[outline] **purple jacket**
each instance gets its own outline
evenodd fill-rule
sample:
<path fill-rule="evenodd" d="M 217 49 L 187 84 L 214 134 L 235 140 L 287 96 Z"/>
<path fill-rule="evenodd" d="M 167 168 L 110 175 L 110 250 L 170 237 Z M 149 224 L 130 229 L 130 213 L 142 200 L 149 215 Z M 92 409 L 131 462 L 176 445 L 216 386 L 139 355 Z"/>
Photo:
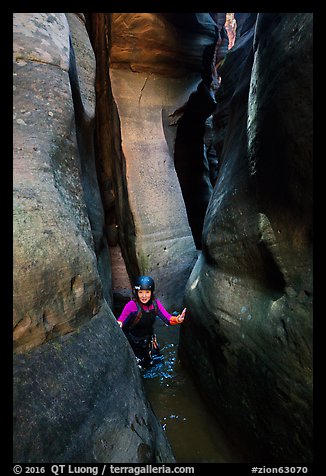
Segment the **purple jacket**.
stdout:
<path fill-rule="evenodd" d="M 122 322 L 124 326 L 130 319 L 137 315 L 138 310 L 136 302 L 132 300 L 127 303 L 122 311 L 121 315 L 119 316 L 118 321 Z M 166 310 L 160 301 L 157 298 L 156 301 L 158 310 L 157 314 L 166 324 L 170 324 L 170 320 L 172 316 Z M 140 303 L 141 307 L 145 310 L 150 310 L 154 309 L 154 305 L 152 303 L 148 306 Z"/>

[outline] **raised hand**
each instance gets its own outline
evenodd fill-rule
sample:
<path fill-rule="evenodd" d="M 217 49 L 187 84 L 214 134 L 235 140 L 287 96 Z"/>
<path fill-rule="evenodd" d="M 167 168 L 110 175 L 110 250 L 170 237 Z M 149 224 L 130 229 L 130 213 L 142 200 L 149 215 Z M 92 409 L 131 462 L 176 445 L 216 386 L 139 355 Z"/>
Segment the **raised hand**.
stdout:
<path fill-rule="evenodd" d="M 177 316 L 177 321 L 178 323 L 182 323 L 184 320 L 186 312 L 186 308 L 184 308 L 182 312 L 182 313 Z"/>

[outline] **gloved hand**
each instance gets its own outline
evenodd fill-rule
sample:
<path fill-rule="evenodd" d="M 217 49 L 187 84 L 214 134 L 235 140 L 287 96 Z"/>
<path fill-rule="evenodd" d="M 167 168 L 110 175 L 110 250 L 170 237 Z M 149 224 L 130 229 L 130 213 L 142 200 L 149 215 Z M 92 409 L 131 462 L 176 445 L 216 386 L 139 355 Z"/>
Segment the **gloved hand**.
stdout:
<path fill-rule="evenodd" d="M 181 314 L 176 315 L 178 316 L 172 315 L 172 316 L 170 320 L 170 324 L 174 325 L 176 324 L 180 324 L 184 321 L 186 310 L 186 308 L 184 308 Z"/>

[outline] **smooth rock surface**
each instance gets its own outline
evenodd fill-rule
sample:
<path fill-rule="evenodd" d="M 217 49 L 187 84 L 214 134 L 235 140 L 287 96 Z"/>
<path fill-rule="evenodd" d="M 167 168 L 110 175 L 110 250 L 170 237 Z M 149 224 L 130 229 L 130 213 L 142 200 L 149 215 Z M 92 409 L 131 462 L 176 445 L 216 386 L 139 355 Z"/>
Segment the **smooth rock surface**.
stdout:
<path fill-rule="evenodd" d="M 185 283 L 188 278 L 197 255 L 188 221 L 179 183 L 176 174 L 173 162 L 168 146 L 162 120 L 178 103 L 182 102 L 193 85 L 194 77 L 188 78 L 188 85 L 186 80 L 163 78 L 154 74 L 136 73 L 113 69 L 110 73 L 113 95 L 116 102 L 121 123 L 122 150 L 126 161 L 126 173 L 129 201 L 135 225 L 136 252 L 141 274 L 150 274 L 156 282 L 158 293 L 167 307 L 181 305 L 180 300 Z"/>
<path fill-rule="evenodd" d="M 253 47 L 243 62 L 237 85 L 231 101 L 219 176 L 205 216 L 203 239 L 203 251 L 195 266 L 187 284 L 186 297 L 188 317 L 181 329 L 180 354 L 183 361 L 188 363 L 212 409 L 231 437 L 241 446 L 248 462 L 301 464 L 312 462 L 312 165 L 312 13 L 284 14 L 258 14 Z M 222 68 L 228 74 L 228 56 Z"/>
<path fill-rule="evenodd" d="M 94 463 L 98 462 L 133 463 L 174 462 L 171 448 L 147 400 L 133 353 L 110 308 L 111 274 L 107 242 L 105 236 L 104 217 L 94 160 L 94 58 L 81 15 L 68 14 L 69 24 L 64 14 L 42 14 L 20 13 L 14 15 L 14 221 L 14 333 L 13 458 L 15 463 Z"/>

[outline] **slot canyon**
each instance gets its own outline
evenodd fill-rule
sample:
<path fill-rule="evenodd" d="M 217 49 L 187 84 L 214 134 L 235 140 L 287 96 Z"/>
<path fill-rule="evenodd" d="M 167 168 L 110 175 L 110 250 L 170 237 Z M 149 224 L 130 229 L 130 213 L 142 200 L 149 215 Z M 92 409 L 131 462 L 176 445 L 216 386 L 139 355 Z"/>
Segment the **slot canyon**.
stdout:
<path fill-rule="evenodd" d="M 313 462 L 312 412 L 313 355 L 312 118 L 312 77 L 313 13 L 14 13 L 13 18 L 13 351 L 13 458 L 15 463 L 119 463 L 242 462 L 256 464 L 309 464 Z M 144 380 L 137 366 L 131 347 L 116 321 L 124 305 L 131 299 L 131 285 L 138 275 L 150 275 L 156 283 L 156 295 L 170 312 L 188 309 L 183 324 L 172 329 L 163 327 L 157 332 L 167 351 L 173 348 L 173 365 L 188 382 L 183 392 L 176 440 L 185 439 L 184 448 L 178 449 L 164 407 L 172 397 L 173 378 L 162 378 L 156 388 L 155 378 Z M 228 446 L 224 456 L 194 454 L 187 438 L 201 439 L 210 424 L 210 432 L 220 429 Z M 204 406 L 207 416 L 198 418 L 198 434 L 191 429 L 190 405 Z"/>

